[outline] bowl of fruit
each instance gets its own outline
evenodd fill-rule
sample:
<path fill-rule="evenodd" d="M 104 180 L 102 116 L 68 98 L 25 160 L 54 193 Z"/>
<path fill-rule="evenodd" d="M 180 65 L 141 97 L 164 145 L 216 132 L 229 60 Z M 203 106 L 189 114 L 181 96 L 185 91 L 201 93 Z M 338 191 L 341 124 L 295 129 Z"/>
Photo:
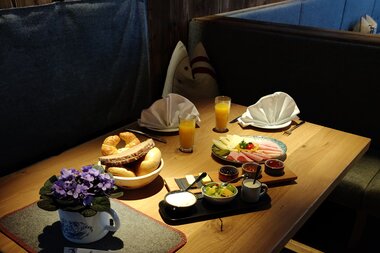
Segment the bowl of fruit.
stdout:
<path fill-rule="evenodd" d="M 201 190 L 203 198 L 207 201 L 213 204 L 225 204 L 230 202 L 237 196 L 238 190 L 235 186 L 229 183 L 226 184 L 214 182 L 211 182 L 201 187 Z"/>

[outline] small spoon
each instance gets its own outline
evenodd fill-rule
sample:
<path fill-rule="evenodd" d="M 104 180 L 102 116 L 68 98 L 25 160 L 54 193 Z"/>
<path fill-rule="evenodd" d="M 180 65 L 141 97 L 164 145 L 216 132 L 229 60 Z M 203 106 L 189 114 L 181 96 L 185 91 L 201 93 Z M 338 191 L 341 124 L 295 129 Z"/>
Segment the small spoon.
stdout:
<path fill-rule="evenodd" d="M 254 176 L 254 180 L 253 183 L 254 185 L 256 181 L 260 174 L 261 169 L 261 165 L 260 165 L 257 170 Z"/>
<path fill-rule="evenodd" d="M 230 180 L 226 182 L 224 182 L 220 185 L 223 187 L 230 183 L 235 182 L 236 180 L 236 182 L 243 178 L 247 178 L 249 176 L 246 174 L 244 174 L 234 179 Z"/>
<path fill-rule="evenodd" d="M 206 174 L 208 173 L 204 172 L 202 174 L 198 176 L 196 180 L 187 187 L 184 191 L 188 191 L 193 185 L 197 183 L 205 177 L 208 175 Z"/>

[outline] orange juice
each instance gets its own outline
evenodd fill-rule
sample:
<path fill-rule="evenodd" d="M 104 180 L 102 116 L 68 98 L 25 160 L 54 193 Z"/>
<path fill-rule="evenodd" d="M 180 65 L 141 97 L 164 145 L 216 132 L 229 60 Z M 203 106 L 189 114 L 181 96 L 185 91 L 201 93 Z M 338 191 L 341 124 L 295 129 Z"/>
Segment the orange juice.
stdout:
<path fill-rule="evenodd" d="M 230 102 L 220 102 L 215 104 L 215 112 L 216 126 L 216 130 L 221 131 L 225 130 L 227 128 L 227 124 L 230 110 Z"/>
<path fill-rule="evenodd" d="M 184 152 L 192 152 L 194 143 L 195 129 L 195 125 L 196 121 L 194 116 L 190 118 L 180 118 L 179 129 L 180 146 L 180 150 Z"/>

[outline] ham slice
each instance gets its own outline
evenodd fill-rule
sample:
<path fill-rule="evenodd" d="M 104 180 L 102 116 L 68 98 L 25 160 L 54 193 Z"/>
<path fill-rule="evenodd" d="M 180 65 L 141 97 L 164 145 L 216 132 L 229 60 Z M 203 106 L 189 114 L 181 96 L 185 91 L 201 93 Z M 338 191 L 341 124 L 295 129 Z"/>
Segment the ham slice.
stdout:
<path fill-rule="evenodd" d="M 266 160 L 272 158 L 271 156 L 260 152 L 255 152 L 251 153 L 258 157 L 260 157 L 263 159 L 261 160 Z"/>
<path fill-rule="evenodd" d="M 254 160 L 250 158 L 241 152 L 231 151 L 229 155 L 225 158 L 231 161 L 244 162 L 249 162 Z"/>
<path fill-rule="evenodd" d="M 264 150 L 281 151 L 282 153 L 282 149 L 275 143 L 267 141 L 262 141 L 264 142 L 259 143 L 259 149 Z"/>
<path fill-rule="evenodd" d="M 257 153 L 247 152 L 243 151 L 243 152 L 246 156 L 250 158 L 256 162 L 260 162 L 264 160 L 264 158 L 256 154 Z"/>
<path fill-rule="evenodd" d="M 283 154 L 283 151 L 282 150 L 280 151 L 264 150 L 261 150 L 261 152 L 270 156 L 273 158 L 273 157 L 277 157 Z"/>

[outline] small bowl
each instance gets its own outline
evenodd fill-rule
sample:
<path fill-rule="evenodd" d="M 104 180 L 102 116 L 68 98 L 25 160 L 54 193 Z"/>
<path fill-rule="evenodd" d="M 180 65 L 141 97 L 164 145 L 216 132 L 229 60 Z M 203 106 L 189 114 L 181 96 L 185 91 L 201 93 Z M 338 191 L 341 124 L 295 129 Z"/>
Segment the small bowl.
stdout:
<path fill-rule="evenodd" d="M 247 175 L 249 179 L 250 178 L 255 178 L 255 176 L 258 170 L 261 166 L 259 163 L 253 162 L 247 162 L 242 165 L 242 173 Z M 257 178 L 260 178 L 262 176 L 261 173 L 261 169 Z"/>
<path fill-rule="evenodd" d="M 131 177 L 113 176 L 115 181 L 115 183 L 117 186 L 129 189 L 134 189 L 141 188 L 147 185 L 157 178 L 162 169 L 164 165 L 164 162 L 162 158 L 159 167 L 155 170 L 150 173 L 141 176 Z"/>
<path fill-rule="evenodd" d="M 203 198 L 207 201 L 212 204 L 220 205 L 229 203 L 230 202 L 237 196 L 238 190 L 235 186 L 231 184 L 227 184 L 227 186 L 226 186 L 229 191 L 232 192 L 232 195 L 228 196 L 224 196 L 214 195 L 208 194 L 207 189 L 215 185 L 219 186 L 222 184 L 220 183 L 215 182 L 211 182 L 207 184 L 203 186 L 202 186 L 201 190 Z"/>
<path fill-rule="evenodd" d="M 284 174 L 284 163 L 282 160 L 276 159 L 269 159 L 265 161 L 265 172 L 269 175 L 276 176 L 280 176 Z"/>
<path fill-rule="evenodd" d="M 178 191 L 173 191 L 166 194 L 164 199 L 167 206 L 171 212 L 174 212 L 178 214 L 182 214 L 186 213 L 191 212 L 197 201 L 197 200 L 196 196 L 192 193 L 187 191 L 180 190 L 176 190 Z"/>
<path fill-rule="evenodd" d="M 238 177 L 239 173 L 238 169 L 234 166 L 230 165 L 223 165 L 219 170 L 219 178 L 222 182 L 226 182 L 236 178 Z"/>

